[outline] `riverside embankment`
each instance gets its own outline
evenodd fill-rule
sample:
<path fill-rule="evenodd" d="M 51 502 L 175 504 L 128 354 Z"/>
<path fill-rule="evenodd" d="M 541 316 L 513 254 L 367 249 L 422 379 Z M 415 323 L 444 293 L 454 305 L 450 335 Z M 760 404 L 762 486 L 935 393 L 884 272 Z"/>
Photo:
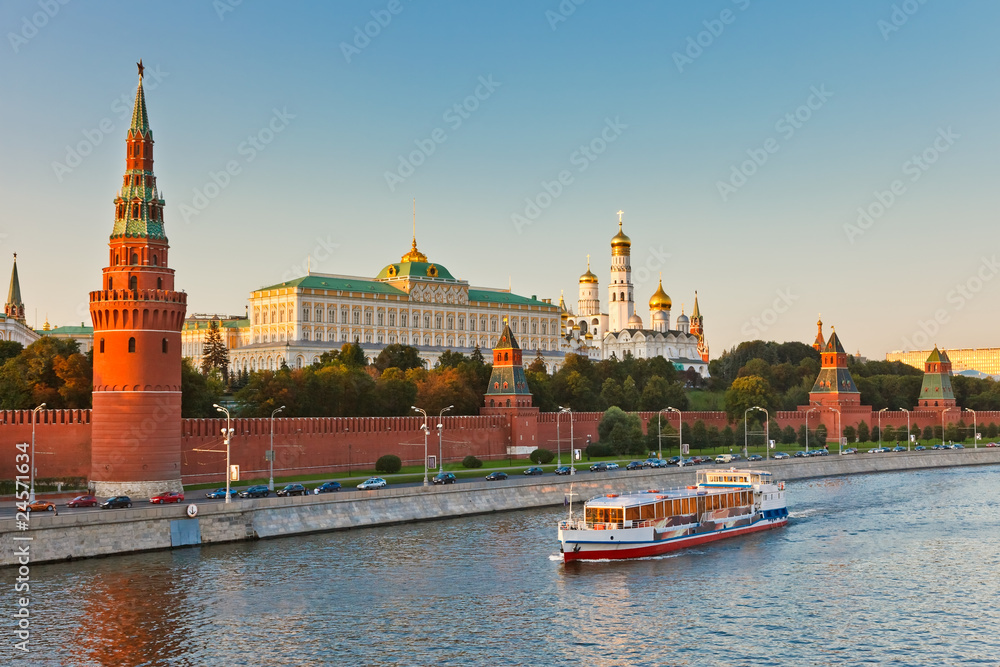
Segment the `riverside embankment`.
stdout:
<path fill-rule="evenodd" d="M 694 483 L 696 468 L 674 468 L 627 472 L 622 470 L 605 473 L 582 472 L 572 477 L 513 478 L 504 482 L 479 481 L 443 487 L 391 487 L 375 491 L 355 491 L 304 497 L 237 500 L 228 505 L 217 503 L 198 505 L 197 517 L 187 517 L 187 504 L 105 512 L 67 513 L 57 516 L 39 512 L 31 516 L 25 530 L 20 529 L 16 520 L 6 520 L 0 532 L 1 566 L 16 566 L 27 545 L 31 564 L 187 546 L 279 537 L 290 535 L 506 511 L 563 504 L 572 492 L 575 503 L 605 492 L 626 492 L 652 488 L 660 489 Z M 1000 448 L 982 448 L 974 450 L 933 451 L 872 455 L 866 454 L 759 462 L 752 467 L 772 471 L 777 479 L 790 480 L 942 467 L 1000 465 Z M 794 491 L 788 501 L 794 509 Z"/>

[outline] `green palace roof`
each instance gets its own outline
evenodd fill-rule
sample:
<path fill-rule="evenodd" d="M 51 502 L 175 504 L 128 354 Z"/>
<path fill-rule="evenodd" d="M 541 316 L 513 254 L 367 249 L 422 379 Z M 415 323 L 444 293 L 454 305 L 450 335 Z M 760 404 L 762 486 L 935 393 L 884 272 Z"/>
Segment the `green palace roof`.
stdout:
<path fill-rule="evenodd" d="M 508 292 L 476 289 L 469 289 L 469 298 L 470 302 L 480 302 L 504 304 L 538 306 L 551 308 L 558 311 L 558 307 L 550 303 L 546 303 L 535 298 L 525 297 Z"/>
<path fill-rule="evenodd" d="M 388 265 L 381 270 L 375 280 L 388 280 L 402 277 L 421 278 L 436 280 L 457 281 L 447 269 L 439 264 L 427 262 L 414 262 L 408 261 Z"/>
<path fill-rule="evenodd" d="M 56 334 L 69 335 L 93 335 L 93 327 L 81 326 L 62 326 L 49 329 L 48 331 L 42 330 L 36 330 L 36 333 L 43 335 L 52 335 Z"/>
<path fill-rule="evenodd" d="M 294 288 L 328 290 L 339 291 L 367 292 L 392 295 L 407 296 L 406 292 L 383 282 L 362 279 L 344 278 L 315 275 L 310 275 L 270 286 L 262 287 L 254 291 L 267 291 Z"/>

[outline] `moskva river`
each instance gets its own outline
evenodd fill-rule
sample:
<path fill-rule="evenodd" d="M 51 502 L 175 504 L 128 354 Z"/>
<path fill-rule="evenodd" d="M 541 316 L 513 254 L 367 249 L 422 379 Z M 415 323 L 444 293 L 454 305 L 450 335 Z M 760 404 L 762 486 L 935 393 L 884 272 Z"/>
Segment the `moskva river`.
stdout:
<path fill-rule="evenodd" d="M 789 527 L 646 560 L 561 564 L 555 524 L 567 511 L 557 508 L 32 567 L 31 651 L 14 664 L 47 665 L 506 665 L 1000 665 L 1000 467 L 983 467 L 845 477 L 788 484 L 791 516 Z M 8 597 L 12 596 L 14 570 L 6 570 Z"/>

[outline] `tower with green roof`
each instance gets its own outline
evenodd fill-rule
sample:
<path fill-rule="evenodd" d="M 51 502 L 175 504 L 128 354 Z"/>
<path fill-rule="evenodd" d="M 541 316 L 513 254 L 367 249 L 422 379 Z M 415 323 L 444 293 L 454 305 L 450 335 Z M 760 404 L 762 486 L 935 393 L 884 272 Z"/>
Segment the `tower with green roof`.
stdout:
<path fill-rule="evenodd" d="M 142 82 L 143 66 L 139 61 L 139 80 L 131 123 L 126 134 L 126 171 L 114 201 L 114 222 L 108 245 L 109 255 L 99 289 L 90 293 L 90 311 L 94 327 L 91 479 L 97 496 L 122 494 L 144 498 L 169 490 L 181 491 L 181 334 L 186 308 L 186 293 L 175 290 L 174 271 L 168 267 L 168 242 L 164 232 L 163 201 L 153 171 L 153 143 Z"/>
<path fill-rule="evenodd" d="M 919 394 L 917 409 L 942 411 L 956 407 L 956 402 L 951 383 L 952 364 L 945 351 L 940 351 L 936 345 L 925 363 L 925 372 Z"/>
<path fill-rule="evenodd" d="M 16 261 L 17 256 L 15 252 L 9 290 L 7 300 L 5 304 L 5 316 L 11 318 L 25 325 L 25 308 L 22 300 Z"/>
<path fill-rule="evenodd" d="M 847 367 L 847 354 L 835 330 L 833 328 L 830 337 L 821 353 L 821 369 L 810 393 L 810 402 L 818 405 L 837 408 L 848 406 L 860 406 L 860 394 Z"/>
<path fill-rule="evenodd" d="M 505 320 L 503 331 L 493 351 L 493 369 L 485 397 L 485 407 L 528 408 L 532 407 L 532 397 L 523 368 L 522 352 L 508 324 Z"/>

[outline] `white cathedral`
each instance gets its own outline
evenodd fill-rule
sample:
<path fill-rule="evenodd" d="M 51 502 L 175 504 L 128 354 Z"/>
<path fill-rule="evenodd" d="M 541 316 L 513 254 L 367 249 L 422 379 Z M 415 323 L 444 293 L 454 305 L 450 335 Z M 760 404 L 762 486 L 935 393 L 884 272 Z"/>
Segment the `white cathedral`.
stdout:
<path fill-rule="evenodd" d="M 615 358 L 622 360 L 628 353 L 637 358 L 664 357 L 671 361 L 679 372 L 693 370 L 703 377 L 708 377 L 709 348 L 705 342 L 703 322 L 696 292 L 693 311 L 690 318 L 682 312 L 676 321 L 676 329 L 671 329 L 670 316 L 672 301 L 663 289 L 661 279 L 656 291 L 649 300 L 649 328 L 644 327 L 642 317 L 636 312 L 630 264 L 631 240 L 622 230 L 622 212 L 619 212 L 619 231 L 611 240 L 611 270 L 608 288 L 609 313 L 601 313 L 598 278 L 590 269 L 589 255 L 587 271 L 579 278 L 579 296 L 575 313 L 566 307 L 564 298 L 559 299 L 562 316 L 564 350 L 587 356 L 595 360 Z"/>

